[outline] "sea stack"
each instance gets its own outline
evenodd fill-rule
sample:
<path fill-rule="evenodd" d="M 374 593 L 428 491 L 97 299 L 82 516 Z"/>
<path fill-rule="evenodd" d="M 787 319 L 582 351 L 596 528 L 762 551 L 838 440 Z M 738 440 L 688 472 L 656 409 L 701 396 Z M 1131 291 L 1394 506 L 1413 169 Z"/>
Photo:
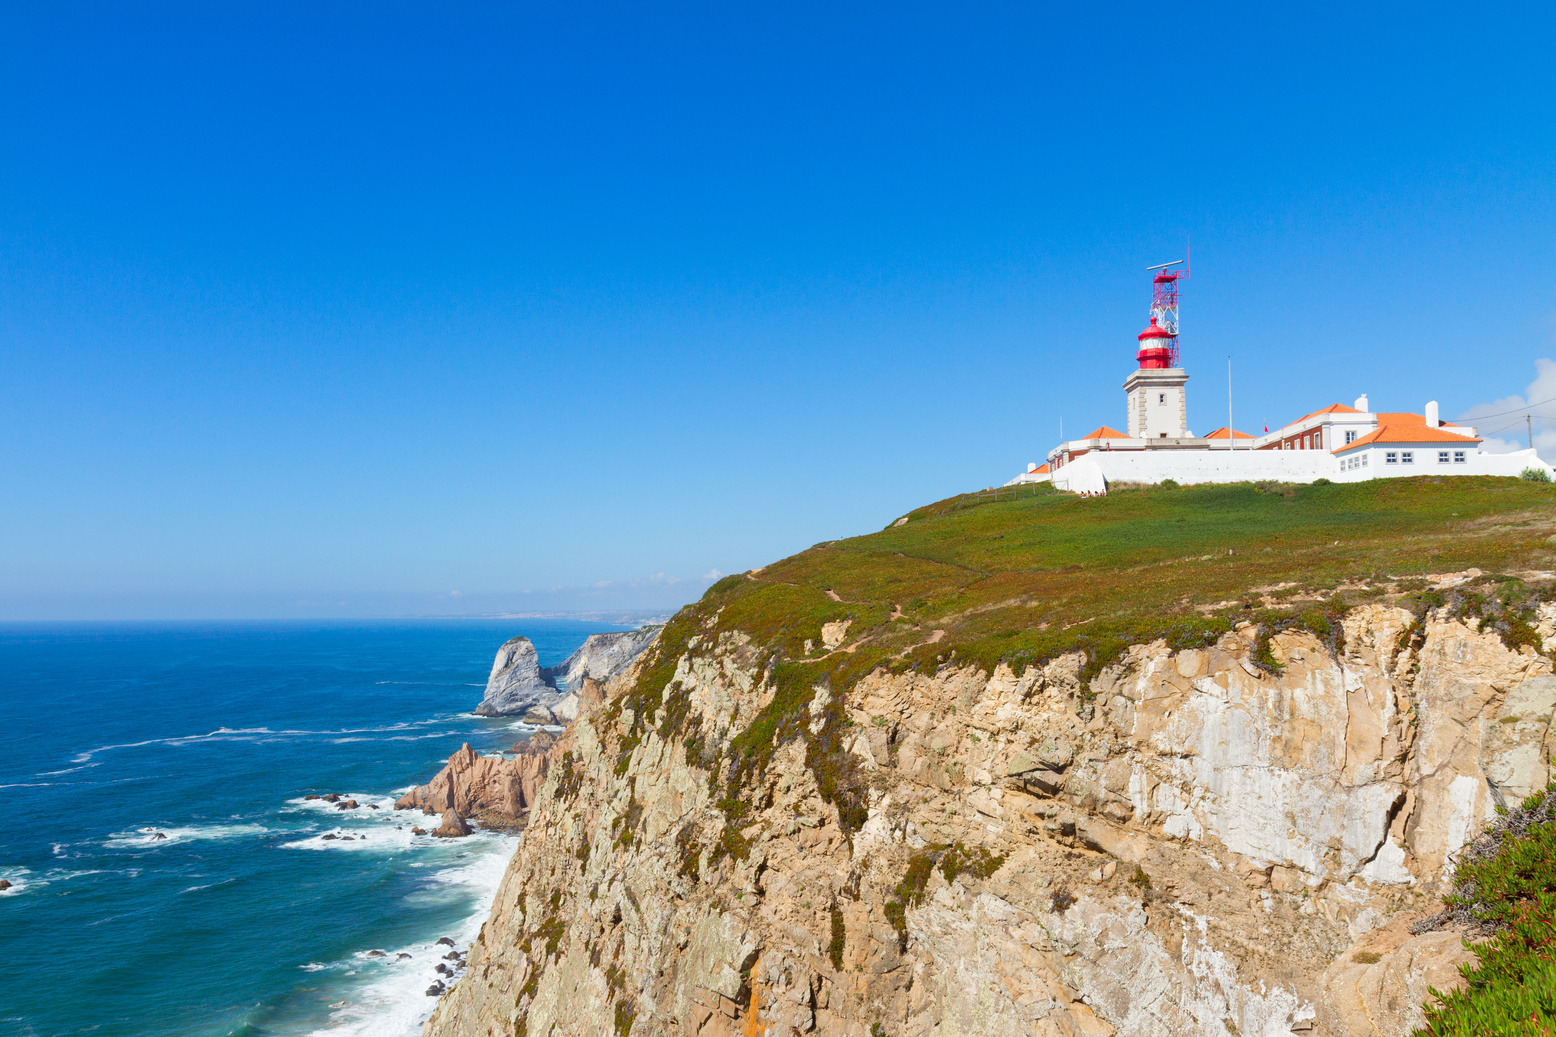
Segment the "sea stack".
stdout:
<path fill-rule="evenodd" d="M 582 708 L 586 682 L 593 681 L 602 684 L 621 673 L 653 643 L 663 625 L 645 625 L 635 630 L 594 634 L 558 667 L 540 667 L 535 647 L 527 637 L 517 635 L 498 649 L 483 700 L 474 711 L 480 716 L 516 716 L 537 724 L 564 724 L 577 718 Z"/>
<path fill-rule="evenodd" d="M 489 678 L 483 700 L 474 711 L 480 716 L 521 716 L 534 706 L 546 704 L 558 697 L 554 684 L 543 674 L 534 645 L 527 637 L 517 636 L 504 643 L 498 650 Z"/>

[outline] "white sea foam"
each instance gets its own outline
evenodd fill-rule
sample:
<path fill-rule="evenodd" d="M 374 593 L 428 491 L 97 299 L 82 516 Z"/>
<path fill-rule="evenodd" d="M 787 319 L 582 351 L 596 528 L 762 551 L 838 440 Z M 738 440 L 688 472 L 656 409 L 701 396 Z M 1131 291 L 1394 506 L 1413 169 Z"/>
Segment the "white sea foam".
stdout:
<path fill-rule="evenodd" d="M 167 737 L 128 743 L 120 743 L 103 746 L 77 754 L 70 762 L 87 765 L 95 755 L 113 750 L 135 748 L 157 745 L 177 747 L 212 741 L 267 742 L 313 737 L 334 737 L 346 735 L 385 734 L 412 730 L 438 724 L 443 724 L 462 718 L 463 714 L 451 714 L 424 720 L 365 728 L 328 730 L 290 729 L 273 730 L 267 727 L 242 728 L 236 729 L 221 727 L 205 734 Z"/>
<path fill-rule="evenodd" d="M 10 869 L 0 866 L 0 878 L 4 878 L 11 883 L 10 887 L 4 890 L 0 890 L 0 897 L 16 896 L 35 886 L 36 882 L 31 871 L 21 867 Z"/>
<path fill-rule="evenodd" d="M 287 805 L 294 810 L 312 811 L 341 819 L 363 819 L 370 820 L 380 817 L 385 813 L 393 814 L 397 797 L 392 794 L 386 797 L 360 793 L 339 793 L 340 801 L 357 800 L 358 808 L 341 810 L 338 803 L 321 798 L 309 800 L 304 797 L 295 797 L 286 801 Z M 370 804 L 377 806 L 378 810 L 371 809 Z M 410 816 L 410 812 L 406 812 L 404 816 Z"/>
<path fill-rule="evenodd" d="M 60 770 L 45 772 L 39 772 L 36 776 L 40 777 L 59 776 L 87 769 L 102 765 L 99 763 L 86 763 L 81 765 Z"/>
<path fill-rule="evenodd" d="M 416 836 L 412 830 L 418 826 L 426 826 L 430 819 L 419 810 L 394 810 L 395 796 L 375 797 L 360 793 L 356 794 L 341 793 L 341 800 L 355 799 L 360 805 L 357 809 L 340 810 L 337 804 L 321 799 L 292 798 L 286 802 L 292 810 L 313 812 L 331 818 L 331 827 L 282 844 L 282 848 L 317 850 L 358 851 L 399 851 L 420 845 L 437 845 L 444 842 L 431 836 Z M 371 809 L 370 804 L 377 806 L 377 810 Z"/>
<path fill-rule="evenodd" d="M 40 872 L 34 872 L 24 867 L 10 869 L 0 866 L 0 877 L 12 882 L 11 887 L 0 892 L 0 896 L 15 896 L 29 891 L 36 892 L 51 884 L 78 878 L 105 873 L 106 869 L 86 869 L 76 870 L 60 868 L 53 868 Z"/>
<path fill-rule="evenodd" d="M 258 824 L 227 824 L 221 825 L 173 826 L 167 827 L 145 827 L 132 831 L 113 833 L 107 838 L 105 845 L 116 848 L 165 846 L 181 842 L 237 838 L 267 833 L 270 829 Z"/>
<path fill-rule="evenodd" d="M 426 991 L 434 982 L 448 980 L 434 970 L 441 963 L 449 948 L 434 941 L 448 935 L 462 951 L 469 946 L 490 912 L 490 906 L 518 838 L 494 833 L 479 833 L 453 844 L 442 843 L 441 852 L 457 852 L 457 862 L 428 876 L 428 887 L 467 898 L 471 911 L 454 930 L 429 934 L 425 942 L 384 950 L 384 957 L 369 957 L 368 951 L 358 951 L 349 960 L 330 964 L 313 962 L 301 967 L 309 972 L 339 970 L 352 977 L 341 1001 L 335 1003 L 328 1023 L 312 1032 L 319 1037 L 415 1037 L 437 1003 Z"/>

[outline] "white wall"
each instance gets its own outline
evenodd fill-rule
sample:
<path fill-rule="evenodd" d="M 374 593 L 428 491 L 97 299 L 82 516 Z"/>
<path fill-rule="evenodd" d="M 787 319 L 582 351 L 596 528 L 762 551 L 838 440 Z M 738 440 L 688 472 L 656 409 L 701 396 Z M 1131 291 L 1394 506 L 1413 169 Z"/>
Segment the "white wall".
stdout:
<path fill-rule="evenodd" d="M 1399 444 L 1389 444 L 1373 449 L 1368 466 L 1342 473 L 1338 459 L 1326 451 L 1222 450 L 1189 449 L 1125 451 L 1093 451 L 1078 458 L 1049 475 L 1024 474 L 1006 485 L 1050 480 L 1056 488 L 1073 492 L 1104 492 L 1109 484 L 1123 482 L 1154 484 L 1170 478 L 1182 484 L 1243 482 L 1267 480 L 1303 483 L 1325 478 L 1342 483 L 1389 477 L 1460 475 L 1518 476 L 1526 467 L 1542 468 L 1556 480 L 1556 469 L 1540 460 L 1533 449 L 1504 454 L 1472 453 L 1464 464 L 1437 464 L 1435 447 L 1404 446 L 1415 451 L 1417 460 L 1413 465 L 1385 465 L 1384 449 L 1400 450 Z"/>
<path fill-rule="evenodd" d="M 1239 482 L 1265 480 L 1292 482 L 1310 482 L 1320 477 L 1337 478 L 1339 465 L 1327 451 L 1219 450 L 1178 449 L 1117 452 L 1097 451 L 1082 456 L 1054 473 L 1052 481 L 1057 488 L 1095 492 L 1104 488 L 1098 481 L 1115 482 L 1155 483 L 1170 478 L 1182 484 Z"/>
<path fill-rule="evenodd" d="M 1478 452 L 1470 458 L 1466 465 L 1453 467 L 1469 467 L 1472 475 L 1520 475 L 1523 470 L 1531 467 L 1544 470 L 1549 475 L 1556 479 L 1556 469 L 1539 458 L 1536 449 L 1525 449 L 1508 453 L 1495 454 Z"/>

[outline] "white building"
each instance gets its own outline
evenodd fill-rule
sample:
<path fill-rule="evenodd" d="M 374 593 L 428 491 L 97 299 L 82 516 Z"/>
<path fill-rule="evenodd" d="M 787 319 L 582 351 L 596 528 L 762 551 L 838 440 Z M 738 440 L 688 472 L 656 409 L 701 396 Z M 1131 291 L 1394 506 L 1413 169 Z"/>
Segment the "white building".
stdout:
<path fill-rule="evenodd" d="M 1424 475 L 1486 474 L 1486 463 L 1515 455 L 1484 455 L 1485 461 L 1479 451 L 1480 439 L 1424 425 L 1384 425 L 1332 451 L 1341 473 L 1347 480 Z"/>
<path fill-rule="evenodd" d="M 1310 413 L 1278 429 L 1255 437 L 1227 427 L 1198 438 L 1187 428 L 1186 370 L 1177 366 L 1175 273 L 1164 270 L 1156 279 L 1158 290 L 1149 326 L 1138 336 L 1137 367 L 1125 381 L 1127 433 L 1104 425 L 1081 438 L 1060 443 L 1048 452 L 1045 465 L 1033 464 L 1005 485 L 1046 482 L 1077 492 L 1104 492 L 1110 483 L 1156 483 L 1169 478 L 1184 484 L 1270 480 L 1307 483 L 1320 478 L 1346 482 L 1417 475 L 1517 475 L 1532 467 L 1556 478 L 1556 470 L 1542 461 L 1533 449 L 1503 454 L 1482 454 L 1475 428 L 1440 420 L 1438 403 L 1429 401 L 1421 412 L 1373 412 L 1365 394 L 1351 406 L 1336 403 Z"/>

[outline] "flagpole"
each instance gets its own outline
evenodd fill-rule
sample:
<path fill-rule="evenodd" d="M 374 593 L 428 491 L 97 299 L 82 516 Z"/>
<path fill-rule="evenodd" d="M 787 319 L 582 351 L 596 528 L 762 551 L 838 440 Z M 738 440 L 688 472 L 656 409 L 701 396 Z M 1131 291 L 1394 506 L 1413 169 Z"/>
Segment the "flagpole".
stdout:
<path fill-rule="evenodd" d="M 1235 433 L 1233 427 L 1232 381 L 1231 359 L 1229 355 L 1228 360 L 1228 428 L 1229 450 L 1235 449 Z"/>

